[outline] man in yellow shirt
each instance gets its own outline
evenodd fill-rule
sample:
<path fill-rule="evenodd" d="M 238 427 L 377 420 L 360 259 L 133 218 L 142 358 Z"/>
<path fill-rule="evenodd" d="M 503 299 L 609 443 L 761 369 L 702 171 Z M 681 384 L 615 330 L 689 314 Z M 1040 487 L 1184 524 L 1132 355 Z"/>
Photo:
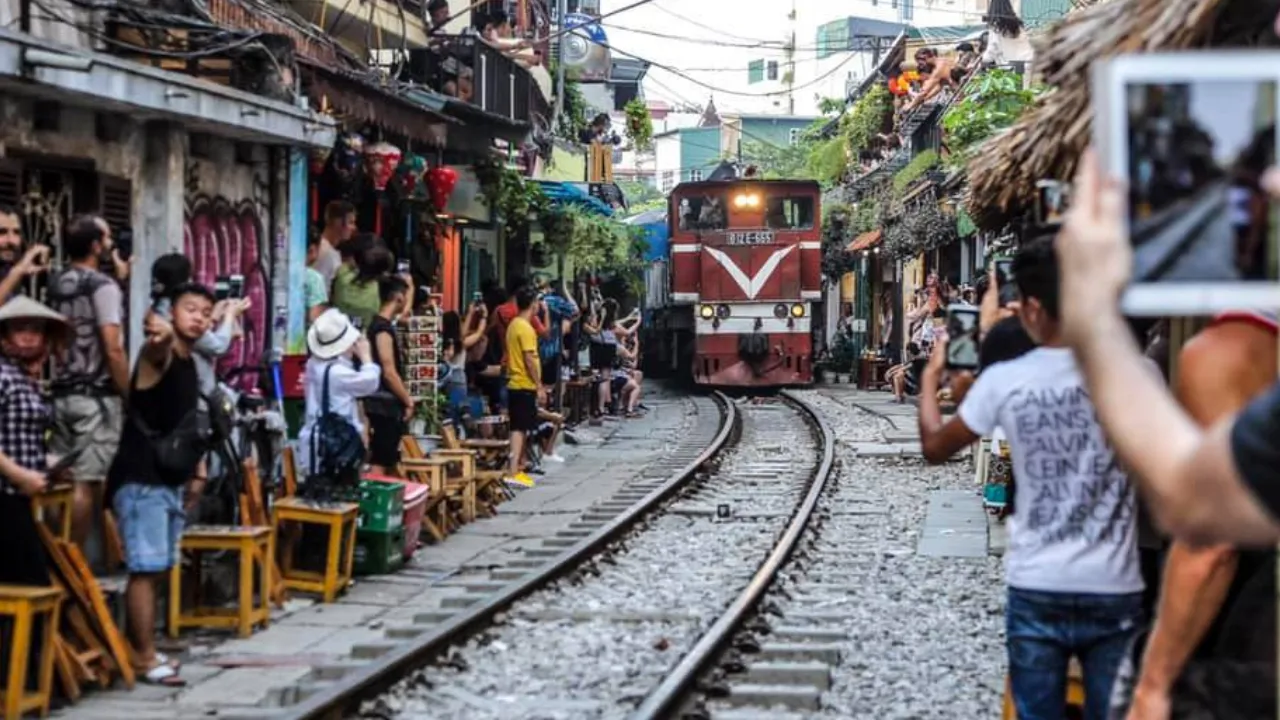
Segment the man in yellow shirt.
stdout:
<path fill-rule="evenodd" d="M 545 390 L 541 384 L 542 375 L 538 350 L 538 337 L 531 322 L 536 306 L 536 294 L 532 288 L 526 287 L 516 292 L 515 301 L 518 313 L 508 325 L 505 341 L 508 384 L 508 404 L 511 434 L 509 483 L 522 487 L 533 487 L 533 480 L 521 470 L 528 436 L 539 428 L 538 408 L 545 398 Z"/>

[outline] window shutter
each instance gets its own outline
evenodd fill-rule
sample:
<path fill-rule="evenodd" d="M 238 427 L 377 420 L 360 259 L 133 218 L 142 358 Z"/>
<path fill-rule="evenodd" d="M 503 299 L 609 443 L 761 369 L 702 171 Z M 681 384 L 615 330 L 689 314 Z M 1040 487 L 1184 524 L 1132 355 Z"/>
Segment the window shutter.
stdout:
<path fill-rule="evenodd" d="M 131 227 L 133 206 L 132 191 L 132 185 L 130 179 L 107 175 L 99 175 L 98 211 L 114 231 L 118 231 L 123 228 Z"/>
<path fill-rule="evenodd" d="M 5 158 L 0 158 L 0 205 L 11 207 L 16 209 L 19 204 L 22 192 L 22 165 L 21 161 Z"/>

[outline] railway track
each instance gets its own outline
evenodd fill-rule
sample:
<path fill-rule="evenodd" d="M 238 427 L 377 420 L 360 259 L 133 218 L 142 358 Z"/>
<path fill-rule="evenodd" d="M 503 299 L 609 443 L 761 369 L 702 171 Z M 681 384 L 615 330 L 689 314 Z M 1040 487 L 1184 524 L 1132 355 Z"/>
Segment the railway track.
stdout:
<path fill-rule="evenodd" d="M 732 402 L 720 395 L 697 400 L 701 417 L 679 451 L 556 537 L 492 574 L 491 583 L 475 583 L 453 609 L 421 613 L 410 627 L 389 628 L 385 645 L 362 648 L 359 660 L 318 669 L 268 716 L 275 718 L 553 718 L 617 717 L 666 718 L 707 713 L 705 691 L 730 647 L 797 547 L 804 541 L 834 467 L 834 436 L 823 420 L 808 405 L 784 394 L 778 398 Z M 786 665 L 824 650 L 812 633 L 774 633 L 782 642 L 769 643 L 742 676 L 756 680 L 796 676 Z M 719 423 L 705 422 L 718 409 Z"/>

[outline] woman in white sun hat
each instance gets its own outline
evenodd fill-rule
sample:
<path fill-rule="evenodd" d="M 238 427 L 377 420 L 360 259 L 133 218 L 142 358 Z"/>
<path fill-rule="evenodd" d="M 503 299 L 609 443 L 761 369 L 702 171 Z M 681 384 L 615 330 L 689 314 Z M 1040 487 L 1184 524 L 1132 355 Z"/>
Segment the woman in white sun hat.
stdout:
<path fill-rule="evenodd" d="M 331 308 L 320 315 L 307 331 L 307 343 L 310 354 L 305 370 L 305 421 L 299 435 L 297 458 L 303 478 L 312 475 L 313 449 L 312 440 L 320 420 L 326 413 L 343 417 L 362 438 L 365 434 L 365 425 L 359 411 L 359 400 L 377 391 L 381 377 L 381 368 L 373 362 L 368 341 L 343 312 Z M 326 409 L 324 394 L 326 375 L 328 379 L 328 401 Z"/>

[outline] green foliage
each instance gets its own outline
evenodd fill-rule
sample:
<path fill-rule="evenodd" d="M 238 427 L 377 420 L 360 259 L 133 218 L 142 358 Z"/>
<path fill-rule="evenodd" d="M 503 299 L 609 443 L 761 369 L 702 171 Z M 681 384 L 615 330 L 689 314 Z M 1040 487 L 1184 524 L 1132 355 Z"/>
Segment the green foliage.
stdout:
<path fill-rule="evenodd" d="M 608 270 L 625 277 L 630 282 L 640 277 L 644 254 L 647 250 L 643 238 L 643 229 L 620 224 L 616 221 L 574 205 L 558 205 L 548 209 L 540 216 L 545 234 L 543 241 L 554 252 L 563 256 L 581 270 Z"/>
<path fill-rule="evenodd" d="M 509 168 L 495 158 L 488 158 L 473 164 L 482 195 L 495 215 L 495 222 L 502 237 L 509 237 L 528 227 L 531 216 L 536 218 L 545 213 L 550 203 L 537 183 L 527 182 L 519 171 Z"/>
<path fill-rule="evenodd" d="M 809 147 L 803 139 L 793 145 L 779 146 L 745 138 L 741 145 L 741 157 L 744 164 L 756 166 L 761 179 L 773 180 L 780 179 L 815 179 L 808 166 Z"/>
<path fill-rule="evenodd" d="M 964 163 L 984 140 L 1014 123 L 1018 118 L 1044 91 L 1044 87 L 1023 88 L 1022 77 L 1009 70 L 992 68 L 971 83 L 965 95 L 946 112 L 941 121 L 946 144 L 953 163 Z"/>
<path fill-rule="evenodd" d="M 939 161 L 938 154 L 932 150 L 925 150 L 917 155 L 894 176 L 892 183 L 894 193 L 901 194 L 906 190 L 917 180 L 938 165 Z"/>
<path fill-rule="evenodd" d="M 588 105 L 576 81 L 566 76 L 564 86 L 564 99 L 561 114 L 557 121 L 555 135 L 572 143 L 580 143 L 580 136 L 588 127 L 590 122 Z M 551 71 L 553 78 L 556 70 L 552 67 Z"/>
<path fill-rule="evenodd" d="M 843 334 L 837 334 L 830 352 L 830 361 L 829 365 L 832 371 L 838 373 L 849 373 L 854 371 L 854 364 L 858 361 L 856 346 L 851 338 Z"/>
<path fill-rule="evenodd" d="M 878 84 L 873 86 L 849 108 L 840 118 L 837 131 L 833 137 L 812 144 L 807 160 L 807 166 L 810 174 L 825 184 L 838 182 L 844 174 L 851 158 L 868 146 L 884 127 L 886 117 L 891 110 L 892 101 L 886 85 Z"/>
<path fill-rule="evenodd" d="M 864 200 L 859 202 L 855 210 L 850 224 L 855 236 L 867 232 L 880 229 L 882 222 L 882 206 L 873 200 Z"/>
<path fill-rule="evenodd" d="M 851 224 L 853 212 L 849 205 L 836 203 L 824 210 L 821 268 L 822 274 L 832 282 L 837 282 L 844 274 L 857 270 L 859 266 L 859 259 L 857 255 L 846 250 L 854 232 Z"/>
<path fill-rule="evenodd" d="M 623 107 L 626 115 L 626 126 L 625 131 L 633 146 L 638 151 L 647 151 L 652 145 L 653 128 L 652 121 L 648 108 L 640 98 L 634 98 Z"/>
<path fill-rule="evenodd" d="M 842 98 L 823 97 L 819 99 L 819 111 L 824 116 L 828 116 L 835 115 L 842 112 L 845 108 L 846 104 L 846 100 Z"/>
<path fill-rule="evenodd" d="M 617 183 L 627 202 L 629 212 L 633 215 L 650 210 L 663 208 L 666 204 L 666 198 L 659 190 L 650 183 L 645 182 L 623 181 Z"/>

